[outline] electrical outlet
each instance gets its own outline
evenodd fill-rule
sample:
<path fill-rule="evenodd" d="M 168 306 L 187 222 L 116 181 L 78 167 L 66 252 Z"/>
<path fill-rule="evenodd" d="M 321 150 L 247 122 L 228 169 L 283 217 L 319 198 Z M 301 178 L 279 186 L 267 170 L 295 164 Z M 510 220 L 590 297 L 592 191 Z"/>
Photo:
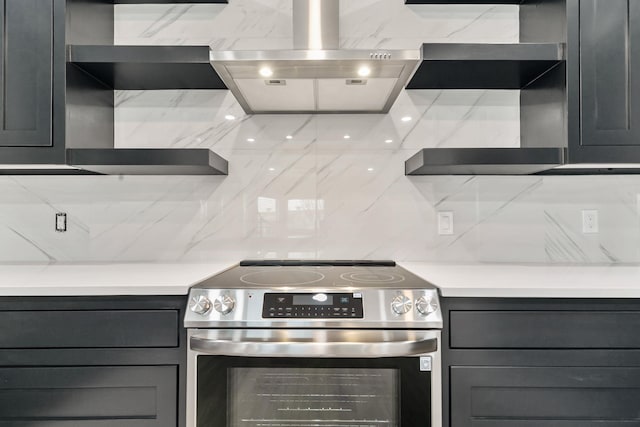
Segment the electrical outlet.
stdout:
<path fill-rule="evenodd" d="M 453 212 L 449 211 L 443 211 L 437 213 L 438 228 L 438 235 L 454 235 L 453 220 Z"/>
<path fill-rule="evenodd" d="M 66 232 L 67 230 L 67 214 L 65 213 L 56 213 L 55 218 L 55 231 L 60 232 Z"/>
<path fill-rule="evenodd" d="M 599 232 L 598 217 L 598 210 L 582 210 L 582 232 L 586 234 L 593 234 Z"/>

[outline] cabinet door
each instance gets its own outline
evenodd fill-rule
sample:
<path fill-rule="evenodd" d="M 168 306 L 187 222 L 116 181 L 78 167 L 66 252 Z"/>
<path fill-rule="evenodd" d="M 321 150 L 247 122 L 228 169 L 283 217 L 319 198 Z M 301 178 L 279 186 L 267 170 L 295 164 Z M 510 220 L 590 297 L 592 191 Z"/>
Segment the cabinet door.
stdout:
<path fill-rule="evenodd" d="M 640 56 L 640 0 L 580 0 L 580 61 L 581 83 L 581 145 L 586 146 L 608 146 L 606 147 L 640 145 Z M 617 150 L 618 155 L 625 152 L 624 146 Z"/>
<path fill-rule="evenodd" d="M 640 415 L 638 403 L 640 399 L 640 368 L 584 367 L 474 367 L 452 366 L 450 370 L 451 398 L 451 427 L 605 427 L 640 426 Z"/>
<path fill-rule="evenodd" d="M 177 366 L 129 366 L 125 367 L 57 367 L 35 368 L 0 368 L 0 426 L 15 427 L 99 427 L 115 426 L 122 427 L 175 427 L 177 422 Z"/>
<path fill-rule="evenodd" d="M 0 23 L 4 39 L 0 47 L 1 74 L 0 95 L 0 146 L 52 146 L 52 78 L 53 28 L 53 0 L 0 0 Z"/>

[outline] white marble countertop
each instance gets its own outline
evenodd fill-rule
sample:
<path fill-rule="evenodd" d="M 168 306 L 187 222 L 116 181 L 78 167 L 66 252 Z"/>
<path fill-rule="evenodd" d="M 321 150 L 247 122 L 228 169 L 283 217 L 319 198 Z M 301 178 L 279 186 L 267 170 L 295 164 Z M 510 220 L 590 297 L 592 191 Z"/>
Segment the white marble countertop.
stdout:
<path fill-rule="evenodd" d="M 191 286 L 236 264 L 233 260 L 226 263 L 221 262 L 204 264 L 182 263 L 116 263 L 94 264 L 0 265 L 0 296 L 64 296 L 133 295 L 186 295 Z"/>
<path fill-rule="evenodd" d="M 597 265 L 566 266 L 562 265 L 524 265 L 502 264 L 436 264 L 407 262 L 398 264 L 439 287 L 442 297 L 505 297 L 528 298 L 640 298 L 640 266 L 630 265 L 605 266 Z"/>
<path fill-rule="evenodd" d="M 480 264 L 442 264 L 411 262 L 399 262 L 400 265 L 439 287 L 443 297 L 502 297 L 583 298 L 640 298 L 640 266 L 570 266 L 548 265 Z M 0 265 L 0 296 L 42 296 L 155 295 L 186 295 L 191 286 L 238 263 L 237 261 L 210 263 L 116 263 L 94 264 Z"/>

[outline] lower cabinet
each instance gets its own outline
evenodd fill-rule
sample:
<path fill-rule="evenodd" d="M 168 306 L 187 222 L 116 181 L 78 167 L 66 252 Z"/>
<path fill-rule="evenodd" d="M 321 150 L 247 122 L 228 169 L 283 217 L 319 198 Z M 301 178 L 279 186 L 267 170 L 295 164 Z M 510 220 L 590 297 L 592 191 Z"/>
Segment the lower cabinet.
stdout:
<path fill-rule="evenodd" d="M 177 418 L 177 366 L 146 366 L 110 367 L 95 367 L 0 368 L 0 425 L 50 426 L 55 421 L 55 426 L 103 426 L 108 425 L 150 427 L 175 426 Z"/>
<path fill-rule="evenodd" d="M 566 367 L 470 367 L 456 366 L 451 368 L 451 393 L 452 403 L 451 424 L 458 427 L 484 427 L 492 426 L 527 427 L 578 426 L 591 427 L 640 425 L 640 368 Z"/>
<path fill-rule="evenodd" d="M 445 327 L 443 332 L 444 426 L 463 427 L 640 427 L 640 344 L 637 321 L 640 317 L 640 301 L 631 300 L 483 299 L 445 299 L 442 304 L 445 311 Z"/>
<path fill-rule="evenodd" d="M 90 297 L 48 298 L 0 298 L 0 321 L 3 326 L 0 330 L 0 427 L 181 427 L 185 426 L 186 356 L 186 334 L 182 324 L 186 297 Z"/>

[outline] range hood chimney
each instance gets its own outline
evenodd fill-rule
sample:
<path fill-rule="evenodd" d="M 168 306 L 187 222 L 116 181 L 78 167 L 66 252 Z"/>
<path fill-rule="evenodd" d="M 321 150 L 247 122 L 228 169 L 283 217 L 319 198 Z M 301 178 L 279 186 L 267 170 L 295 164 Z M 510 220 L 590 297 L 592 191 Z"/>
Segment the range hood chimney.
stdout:
<path fill-rule="evenodd" d="M 211 51 L 210 56 L 212 66 L 248 114 L 276 113 L 387 113 L 415 70 L 420 59 L 420 50 L 339 50 L 339 0 L 292 0 L 294 50 L 232 51 Z"/>
<path fill-rule="evenodd" d="M 293 26 L 293 37 L 294 49 L 299 50 L 335 50 L 339 49 L 339 0 L 292 0 Z"/>

